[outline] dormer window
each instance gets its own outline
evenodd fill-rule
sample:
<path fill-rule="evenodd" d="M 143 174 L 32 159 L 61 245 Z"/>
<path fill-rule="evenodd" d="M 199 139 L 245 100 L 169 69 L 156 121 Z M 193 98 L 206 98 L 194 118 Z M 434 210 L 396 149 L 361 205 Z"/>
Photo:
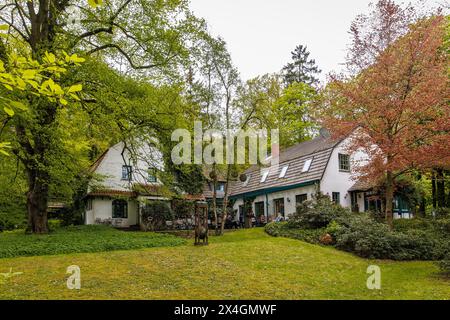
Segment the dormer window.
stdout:
<path fill-rule="evenodd" d="M 309 159 L 305 161 L 302 171 L 302 173 L 308 172 L 310 169 L 313 159 Z"/>
<path fill-rule="evenodd" d="M 280 178 L 285 178 L 286 175 L 289 167 L 289 165 L 285 166 L 284 166 L 281 171 L 279 177 Z"/>
<path fill-rule="evenodd" d="M 269 173 L 269 171 L 265 171 L 262 175 L 261 177 L 261 181 L 259 182 L 263 183 L 267 180 Z"/>
<path fill-rule="evenodd" d="M 124 180 L 131 181 L 132 173 L 132 166 L 124 165 L 122 167 L 122 180 Z"/>
<path fill-rule="evenodd" d="M 339 170 L 345 172 L 350 172 L 350 159 L 349 155 L 343 154 L 339 154 Z"/>
<path fill-rule="evenodd" d="M 247 174 L 247 177 L 243 184 L 243 185 L 245 188 L 248 184 L 251 178 L 251 175 L 249 174 Z"/>

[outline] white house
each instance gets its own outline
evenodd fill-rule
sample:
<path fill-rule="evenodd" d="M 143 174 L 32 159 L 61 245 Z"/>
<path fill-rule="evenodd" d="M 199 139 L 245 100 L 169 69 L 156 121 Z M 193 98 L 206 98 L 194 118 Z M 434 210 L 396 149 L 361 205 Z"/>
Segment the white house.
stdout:
<path fill-rule="evenodd" d="M 361 152 L 348 155 L 345 147 L 350 138 L 339 141 L 332 140 L 326 130 L 321 130 L 321 134 L 316 138 L 293 146 L 281 152 L 279 165 L 277 169 L 254 166 L 245 172 L 245 181 L 233 182 L 230 188 L 230 199 L 232 203 L 236 221 L 244 222 L 249 211 L 253 212 L 256 217 L 264 216 L 264 222 L 272 221 L 280 215 L 286 218 L 295 212 L 298 204 L 313 197 L 319 191 L 328 196 L 336 202 L 357 212 L 381 210 L 382 197 L 369 185 L 356 179 L 354 169 L 356 164 L 367 160 L 367 155 Z M 131 152 L 122 141 L 105 151 L 90 169 L 103 180 L 98 184 L 89 186 L 86 202 L 85 224 L 95 224 L 107 222 L 118 227 L 127 227 L 139 225 L 141 208 L 149 201 L 155 200 L 170 201 L 163 191 L 163 186 L 156 173 L 163 169 L 161 153 L 154 147 L 143 145 Z M 394 206 L 394 218 L 411 217 L 406 203 L 396 196 Z M 212 198 L 212 184 L 209 180 L 205 185 L 202 195 L 186 196 L 192 200 L 207 200 Z M 223 197 L 225 183 L 220 178 L 217 187 L 217 195 L 219 204 Z"/>
<path fill-rule="evenodd" d="M 262 216 L 265 221 L 272 221 L 279 215 L 286 218 L 291 214 L 295 213 L 297 205 L 312 198 L 318 191 L 328 196 L 335 202 L 356 212 L 381 209 L 381 198 L 371 193 L 371 187 L 364 183 L 358 182 L 353 169 L 355 165 L 367 160 L 367 154 L 360 152 L 349 155 L 346 150 L 346 145 L 349 141 L 350 137 L 340 141 L 333 141 L 326 130 L 321 130 L 320 135 L 316 138 L 293 146 L 281 152 L 279 166 L 273 169 L 255 166 L 246 171 L 243 179 L 233 184 L 230 199 L 234 200 L 233 209 L 236 215 L 235 219 L 243 222 L 246 218 L 248 212 L 252 212 L 258 219 Z M 409 217 L 409 210 L 405 210 L 399 204 L 399 199 L 395 201 L 395 218 Z"/>
<path fill-rule="evenodd" d="M 147 200 L 167 200 L 163 194 L 161 181 L 158 178 L 156 172 L 162 169 L 162 158 L 160 152 L 155 148 L 150 146 L 142 145 L 132 152 L 126 147 L 125 143 L 121 142 L 106 150 L 92 166 L 91 171 L 101 179 L 99 183 L 90 185 L 86 199 L 86 211 L 84 217 L 85 224 L 96 224 L 108 222 L 117 227 L 126 227 L 139 225 L 139 217 L 140 207 L 144 205 Z"/>

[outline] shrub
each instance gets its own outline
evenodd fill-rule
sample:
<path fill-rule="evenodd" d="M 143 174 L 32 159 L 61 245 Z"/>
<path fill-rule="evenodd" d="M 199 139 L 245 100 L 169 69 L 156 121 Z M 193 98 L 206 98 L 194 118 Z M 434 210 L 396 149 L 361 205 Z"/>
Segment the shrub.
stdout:
<path fill-rule="evenodd" d="M 416 230 L 426 230 L 430 229 L 431 225 L 429 220 L 420 218 L 415 218 L 413 219 L 400 219 L 394 220 L 394 230 L 402 232 L 409 230 L 415 229 Z"/>
<path fill-rule="evenodd" d="M 22 229 L 26 227 L 27 223 L 24 212 L 20 212 L 16 214 L 12 213 L 0 213 L 0 232 L 6 230 Z"/>
<path fill-rule="evenodd" d="M 48 226 L 50 231 L 53 231 L 61 227 L 61 221 L 59 220 L 54 219 L 50 219 L 49 221 L 48 219 Z"/>
<path fill-rule="evenodd" d="M 433 233 L 421 230 L 410 230 L 403 232 L 397 232 L 389 230 L 388 226 L 383 223 L 376 222 L 369 217 L 364 215 L 351 217 L 345 222 L 341 221 L 343 227 L 336 232 L 336 247 L 343 250 L 355 253 L 359 256 L 367 258 L 402 260 L 433 260 L 442 258 L 446 251 L 447 244 L 443 238 L 433 235 Z"/>
<path fill-rule="evenodd" d="M 435 217 L 438 218 L 450 218 L 450 208 L 437 208 L 435 212 Z"/>
<path fill-rule="evenodd" d="M 431 232 L 435 232 L 444 236 L 446 235 L 450 235 L 450 218 L 416 218 L 412 219 L 399 219 L 394 221 L 394 230 L 398 231 L 403 232 L 410 230 L 421 230 Z"/>
<path fill-rule="evenodd" d="M 389 231 L 388 226 L 377 222 L 364 215 L 359 215 L 341 222 L 341 227 L 335 233 L 336 247 L 342 250 L 356 253 L 358 255 L 367 258 L 379 258 L 389 256 L 392 252 L 392 248 L 389 241 L 385 236 Z"/>
<path fill-rule="evenodd" d="M 440 269 L 443 274 L 450 277 L 450 253 L 447 253 L 443 260 L 442 260 L 437 263 Z"/>
<path fill-rule="evenodd" d="M 332 202 L 329 197 L 319 193 L 315 197 L 313 200 L 303 202 L 302 204 L 298 206 L 296 212 L 289 221 L 290 227 L 302 227 L 315 229 L 316 228 L 324 228 L 333 220 L 340 216 L 346 216 L 350 214 L 350 211 Z"/>
<path fill-rule="evenodd" d="M 450 253 L 450 219 L 442 216 L 425 219 L 417 218 L 409 220 L 404 219 L 394 220 L 394 230 L 390 230 L 386 223 L 378 221 L 371 213 L 359 214 L 351 213 L 346 209 L 334 204 L 328 197 L 319 194 L 314 201 L 308 201 L 297 207 L 297 211 L 287 223 L 268 224 L 265 231 L 272 236 L 284 236 L 313 243 L 334 244 L 336 248 L 353 253 L 364 258 L 379 259 L 408 260 L 440 260 Z M 446 265 L 445 258 L 441 264 Z"/>
<path fill-rule="evenodd" d="M 325 231 L 329 234 L 335 239 L 337 235 L 337 234 L 342 228 L 342 227 L 337 221 L 333 220 L 327 227 Z"/>
<path fill-rule="evenodd" d="M 182 199 L 176 199 L 172 200 L 172 209 L 174 214 L 174 218 L 177 219 L 186 219 L 191 218 L 194 214 L 195 207 L 195 203 L 192 201 L 190 201 Z"/>
<path fill-rule="evenodd" d="M 166 229 L 166 221 L 170 221 L 173 220 L 173 212 L 170 207 L 168 203 L 163 201 L 151 201 L 145 205 L 142 209 L 141 214 L 141 226 L 144 231 L 153 231 L 162 230 Z"/>
<path fill-rule="evenodd" d="M 270 235 L 276 237 L 286 237 L 303 241 L 310 243 L 316 244 L 320 244 L 320 238 L 324 233 L 325 229 L 321 228 L 322 229 L 307 229 L 293 228 L 289 226 L 288 222 L 281 222 L 277 223 L 273 222 L 265 225 L 265 231 Z"/>

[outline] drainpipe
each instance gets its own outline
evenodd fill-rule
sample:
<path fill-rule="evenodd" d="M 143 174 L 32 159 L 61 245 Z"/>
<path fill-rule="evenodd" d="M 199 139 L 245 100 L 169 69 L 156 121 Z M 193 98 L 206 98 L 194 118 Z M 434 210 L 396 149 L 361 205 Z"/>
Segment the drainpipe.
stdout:
<path fill-rule="evenodd" d="M 269 194 L 265 193 L 266 203 L 266 223 L 268 223 L 269 215 L 269 208 L 268 195 Z"/>

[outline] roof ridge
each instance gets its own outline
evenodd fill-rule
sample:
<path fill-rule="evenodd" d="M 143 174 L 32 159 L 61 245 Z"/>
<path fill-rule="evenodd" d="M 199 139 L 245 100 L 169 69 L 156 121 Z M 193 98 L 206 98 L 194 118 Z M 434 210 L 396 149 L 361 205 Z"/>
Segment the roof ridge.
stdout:
<path fill-rule="evenodd" d="M 107 153 L 111 148 L 112 147 L 108 147 L 97 159 L 94 163 L 90 166 L 89 171 L 92 172 L 96 171 L 99 166 L 103 160 Z"/>

